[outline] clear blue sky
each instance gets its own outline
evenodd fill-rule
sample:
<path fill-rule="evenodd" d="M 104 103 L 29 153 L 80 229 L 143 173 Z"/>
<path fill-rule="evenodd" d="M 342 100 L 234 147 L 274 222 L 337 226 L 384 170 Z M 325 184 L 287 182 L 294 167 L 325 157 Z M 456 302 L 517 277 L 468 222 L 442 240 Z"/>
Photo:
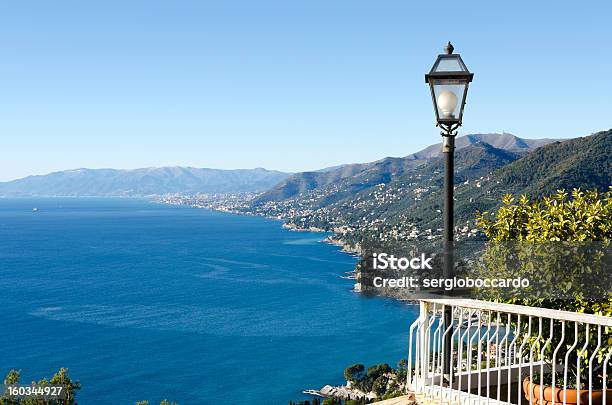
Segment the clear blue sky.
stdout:
<path fill-rule="evenodd" d="M 269 1 L 127 1 L 35 1 L 0 1 L 0 180 L 80 167 L 128 168 L 169 165 L 224 168 L 264 167 L 295 172 L 338 164 L 405 155 L 440 140 L 424 76 L 447 40 L 451 40 L 474 75 L 461 133 L 506 131 L 527 138 L 583 136 L 612 126 L 612 31 L 610 2 L 482 1 Z"/>

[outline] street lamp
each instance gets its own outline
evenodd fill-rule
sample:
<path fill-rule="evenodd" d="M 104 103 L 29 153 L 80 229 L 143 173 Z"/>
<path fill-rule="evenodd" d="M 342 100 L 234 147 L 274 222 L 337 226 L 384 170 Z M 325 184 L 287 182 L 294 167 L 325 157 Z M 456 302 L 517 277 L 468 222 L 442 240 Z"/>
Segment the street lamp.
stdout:
<path fill-rule="evenodd" d="M 429 84 L 438 126 L 443 129 L 442 136 L 452 136 L 457 134 L 454 131 L 461 125 L 468 87 L 473 78 L 473 73 L 470 73 L 459 54 L 453 54 L 454 48 L 450 41 L 445 48 L 445 53 L 438 56 L 430 72 L 425 75 L 425 81 Z"/>
<path fill-rule="evenodd" d="M 445 163 L 444 190 L 445 195 L 444 212 L 444 278 L 453 278 L 454 257 L 453 253 L 454 229 L 453 207 L 454 179 L 454 150 L 456 131 L 462 124 L 463 113 L 469 84 L 473 78 L 473 73 L 470 73 L 459 54 L 453 54 L 454 48 L 449 41 L 443 54 L 439 55 L 429 73 L 425 75 L 425 81 L 429 84 L 438 126 L 442 129 L 441 134 L 443 138 L 442 151 L 444 155 Z M 451 374 L 451 334 L 445 334 L 443 353 L 444 360 L 443 373 L 447 375 Z M 446 307 L 444 313 L 444 321 L 445 329 L 451 324 L 452 318 L 451 308 Z"/>

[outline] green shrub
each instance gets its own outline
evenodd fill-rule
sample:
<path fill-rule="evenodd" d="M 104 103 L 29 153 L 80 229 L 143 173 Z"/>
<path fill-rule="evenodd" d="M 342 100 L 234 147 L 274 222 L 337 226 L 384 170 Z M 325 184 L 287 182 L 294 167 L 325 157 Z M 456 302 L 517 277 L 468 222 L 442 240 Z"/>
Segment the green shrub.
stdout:
<path fill-rule="evenodd" d="M 510 194 L 503 197 L 503 206 L 494 213 L 484 213 L 477 215 L 477 224 L 492 243 L 483 254 L 484 266 L 492 277 L 503 276 L 508 269 L 504 262 L 509 255 L 518 258 L 522 266 L 518 269 L 524 274 L 542 279 L 552 284 L 563 292 L 572 292 L 571 299 L 557 299 L 539 296 L 505 298 L 487 297 L 493 300 L 509 303 L 608 316 L 612 316 L 612 298 L 608 279 L 602 279 L 599 284 L 584 285 L 583 279 L 585 274 L 598 265 L 605 270 L 607 262 L 602 258 L 604 254 L 609 256 L 609 244 L 612 239 L 612 186 L 610 191 L 603 193 L 592 191 L 585 192 L 575 189 L 570 196 L 563 190 L 537 201 L 530 201 L 523 195 L 516 201 Z M 547 242 L 572 242 L 576 246 L 593 241 L 601 242 L 599 250 L 582 256 L 579 249 L 572 251 L 571 244 L 564 255 L 554 255 L 554 248 L 547 252 Z M 544 348 L 544 361 L 551 362 L 553 349 L 560 343 L 560 333 L 555 333 L 552 341 L 545 347 L 544 339 L 528 338 L 539 349 Z M 569 371 L 575 377 L 579 368 L 581 376 L 587 375 L 588 359 L 592 353 L 587 351 L 581 358 L 581 365 L 577 365 L 576 351 L 570 354 Z M 567 259 L 576 270 L 576 274 L 564 274 L 570 282 L 554 284 L 558 276 L 555 265 Z M 593 299 L 584 289 L 602 288 L 601 298 Z M 612 342 L 612 329 L 605 327 L 601 337 L 604 342 Z M 597 332 L 589 335 L 589 347 L 597 347 Z M 611 348 L 607 347 L 596 354 L 600 364 Z M 542 336 L 549 336 L 551 326 L 546 322 L 542 330 Z M 566 341 L 573 341 L 575 331 L 566 329 Z M 523 242 L 510 248 L 500 242 L 517 241 Z M 586 340 L 586 333 L 583 328 L 578 337 L 582 343 Z M 563 358 L 568 350 L 564 346 L 556 356 Z M 602 382 L 600 377 L 595 383 L 601 388 Z M 595 380 L 597 375 L 593 369 Z"/>

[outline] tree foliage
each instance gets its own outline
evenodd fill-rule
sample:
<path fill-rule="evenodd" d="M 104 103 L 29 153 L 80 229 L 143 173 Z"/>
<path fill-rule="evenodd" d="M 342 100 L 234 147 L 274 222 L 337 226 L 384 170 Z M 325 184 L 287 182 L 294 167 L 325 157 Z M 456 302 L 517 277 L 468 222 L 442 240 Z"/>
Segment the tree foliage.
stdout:
<path fill-rule="evenodd" d="M 365 366 L 362 364 L 355 364 L 348 367 L 344 370 L 344 375 L 345 379 L 349 382 L 355 382 L 360 381 L 363 379 L 365 370 Z"/>
<path fill-rule="evenodd" d="M 81 389 L 81 385 L 79 381 L 73 381 L 71 377 L 68 374 L 68 368 L 60 368 L 60 370 L 51 377 L 51 379 L 44 378 L 38 381 L 37 385 L 64 385 L 66 394 L 65 399 L 50 401 L 46 401 L 45 404 L 50 405 L 77 405 L 75 399 L 77 391 Z M 44 403 L 40 400 L 31 398 L 19 399 L 11 399 L 4 397 L 0 397 L 0 405 L 38 405 Z M 21 371 L 12 369 L 8 372 L 4 380 L 4 384 L 20 384 Z"/>

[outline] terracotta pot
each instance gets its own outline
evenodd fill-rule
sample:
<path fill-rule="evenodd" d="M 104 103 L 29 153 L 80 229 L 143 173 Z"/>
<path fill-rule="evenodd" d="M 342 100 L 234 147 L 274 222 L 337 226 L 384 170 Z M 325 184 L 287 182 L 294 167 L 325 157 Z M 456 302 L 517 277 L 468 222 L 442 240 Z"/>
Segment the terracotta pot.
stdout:
<path fill-rule="evenodd" d="M 566 405 L 573 405 L 577 404 L 579 394 L 580 401 L 580 405 L 589 405 L 589 390 L 581 390 L 571 389 L 563 390 L 563 388 L 555 387 L 554 391 L 551 386 L 545 386 L 543 392 L 543 401 L 540 397 L 540 385 L 531 383 L 528 377 L 523 382 L 523 388 L 525 397 L 529 402 L 530 396 L 530 389 L 532 392 L 533 405 L 552 405 L 553 397 L 554 399 L 555 405 L 563 405 L 564 397 L 566 390 Z M 592 405 L 602 405 L 603 397 L 603 389 L 592 390 Z M 606 405 L 612 405 L 612 389 L 606 389 Z"/>

